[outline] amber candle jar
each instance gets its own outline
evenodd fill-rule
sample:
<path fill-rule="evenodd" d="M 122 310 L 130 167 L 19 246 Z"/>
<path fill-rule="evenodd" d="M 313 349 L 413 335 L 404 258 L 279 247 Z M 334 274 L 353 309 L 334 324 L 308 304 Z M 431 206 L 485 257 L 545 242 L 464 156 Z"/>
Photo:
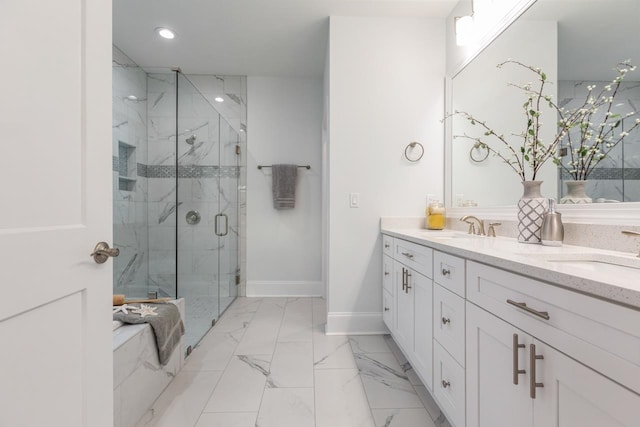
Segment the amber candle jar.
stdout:
<path fill-rule="evenodd" d="M 427 228 L 433 230 L 440 230 L 444 229 L 446 221 L 446 210 L 443 203 L 439 201 L 432 201 L 427 208 Z"/>

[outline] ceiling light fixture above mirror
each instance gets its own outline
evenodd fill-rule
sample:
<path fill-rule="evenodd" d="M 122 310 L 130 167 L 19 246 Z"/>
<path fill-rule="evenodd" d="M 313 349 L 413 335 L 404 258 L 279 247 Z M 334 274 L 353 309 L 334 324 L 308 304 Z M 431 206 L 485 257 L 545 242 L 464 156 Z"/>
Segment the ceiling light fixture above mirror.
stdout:
<path fill-rule="evenodd" d="M 456 17 L 455 20 L 456 42 L 457 46 L 466 46 L 472 43 L 474 29 L 473 24 L 474 26 L 473 16 L 462 16 L 460 17 Z"/>

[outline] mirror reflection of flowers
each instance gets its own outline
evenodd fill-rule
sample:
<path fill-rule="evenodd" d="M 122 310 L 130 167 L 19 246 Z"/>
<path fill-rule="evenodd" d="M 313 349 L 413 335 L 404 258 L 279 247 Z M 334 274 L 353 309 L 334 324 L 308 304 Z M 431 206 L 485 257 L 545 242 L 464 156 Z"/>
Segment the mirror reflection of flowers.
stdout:
<path fill-rule="evenodd" d="M 640 125 L 640 118 L 632 118 L 637 112 L 629 112 L 624 114 L 615 112 L 625 105 L 615 101 L 620 92 L 620 87 L 627 74 L 637 68 L 627 60 L 616 65 L 615 70 L 618 74 L 611 82 L 599 90 L 596 85 L 587 85 L 587 95 L 583 103 L 578 107 L 569 109 L 557 108 L 559 119 L 558 127 L 564 130 L 564 137 L 561 145 L 565 148 L 554 156 L 554 162 L 558 165 L 574 180 L 579 181 L 586 180 L 598 163 L 607 157 L 612 150 Z"/>
<path fill-rule="evenodd" d="M 537 76 L 536 84 L 531 83 L 521 84 L 509 83 L 509 85 L 522 90 L 525 96 L 525 101 L 522 105 L 525 122 L 524 130 L 519 133 L 513 133 L 508 137 L 494 130 L 491 126 L 474 115 L 464 111 L 456 111 L 445 118 L 455 115 L 464 116 L 472 125 L 482 127 L 483 136 L 476 136 L 465 134 L 453 137 L 470 139 L 501 159 L 519 175 L 522 181 L 535 181 L 540 168 L 550 159 L 562 167 L 577 180 L 584 180 L 599 161 L 606 157 L 607 153 L 635 128 L 640 125 L 640 119 L 636 119 L 624 132 L 615 132 L 621 125 L 636 113 L 629 113 L 623 117 L 613 113 L 614 102 L 620 85 L 626 74 L 635 69 L 627 60 L 615 66 L 619 75 L 598 94 L 594 94 L 595 86 L 589 86 L 585 101 L 580 107 L 568 110 L 558 106 L 551 95 L 546 92 L 546 85 L 551 84 L 543 70 L 514 60 L 508 60 L 496 66 L 515 65 L 529 70 Z M 543 141 L 540 136 L 543 123 L 541 119 L 543 111 L 546 108 L 557 113 L 557 130 L 551 141 Z M 561 142 L 566 144 L 571 154 L 571 160 L 564 166 L 557 150 Z M 602 107 L 606 110 L 604 122 L 595 124 L 590 121 Z M 513 145 L 509 142 L 514 137 L 520 140 L 519 144 Z"/>

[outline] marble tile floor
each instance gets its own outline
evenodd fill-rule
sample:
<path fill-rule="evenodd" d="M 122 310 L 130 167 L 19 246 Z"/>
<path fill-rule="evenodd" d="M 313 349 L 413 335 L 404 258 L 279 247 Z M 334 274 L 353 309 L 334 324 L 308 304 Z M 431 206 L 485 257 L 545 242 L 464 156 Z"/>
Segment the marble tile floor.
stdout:
<path fill-rule="evenodd" d="M 186 331 L 184 337 L 184 343 L 185 349 L 189 346 L 195 347 L 210 329 L 214 318 L 217 322 L 219 316 L 219 312 L 223 312 L 233 301 L 235 297 L 213 297 L 206 295 L 191 294 L 187 291 L 179 297 L 184 297 L 186 305 L 185 316 L 185 325 Z"/>
<path fill-rule="evenodd" d="M 184 368 L 135 427 L 437 427 L 450 427 L 444 416 L 416 375 L 390 336 L 325 336 L 324 331 L 326 316 L 325 301 L 320 298 L 238 298 L 202 340 L 187 359 Z"/>

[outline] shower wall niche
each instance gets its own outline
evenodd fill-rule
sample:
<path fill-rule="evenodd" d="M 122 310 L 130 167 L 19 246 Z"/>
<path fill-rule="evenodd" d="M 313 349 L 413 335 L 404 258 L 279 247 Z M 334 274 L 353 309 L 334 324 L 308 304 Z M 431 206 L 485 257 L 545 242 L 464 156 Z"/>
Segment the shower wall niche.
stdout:
<path fill-rule="evenodd" d="M 244 182 L 246 172 L 246 78 L 237 76 L 189 76 L 167 70 L 147 74 L 120 52 L 114 50 L 114 244 L 121 249 L 121 255 L 114 266 L 114 293 L 123 293 L 132 297 L 146 297 L 149 292 L 164 296 L 186 298 L 186 343 L 194 346 L 237 295 L 244 281 L 239 236 L 245 234 L 239 228 L 244 210 Z"/>

